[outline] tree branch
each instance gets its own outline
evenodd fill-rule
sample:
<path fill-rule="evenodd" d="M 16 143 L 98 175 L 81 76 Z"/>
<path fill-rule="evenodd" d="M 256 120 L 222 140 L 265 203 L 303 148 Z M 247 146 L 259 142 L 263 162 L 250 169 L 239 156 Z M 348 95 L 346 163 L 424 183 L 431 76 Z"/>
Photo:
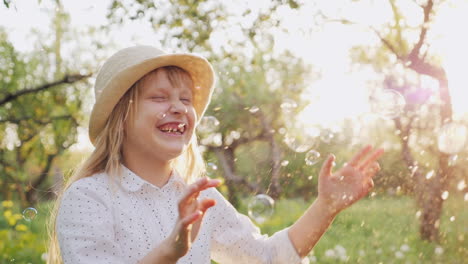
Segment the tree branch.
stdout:
<path fill-rule="evenodd" d="M 419 36 L 419 39 L 408 56 L 408 61 L 412 63 L 418 61 L 419 59 L 420 50 L 425 40 L 425 37 L 427 33 L 428 25 L 428 24 L 430 20 L 430 15 L 432 11 L 433 6 L 433 2 L 432 0 L 428 0 L 427 4 L 423 7 L 424 17 L 423 22 Z"/>
<path fill-rule="evenodd" d="M 14 118 L 10 119 L 0 119 L 0 124 L 3 123 L 11 123 L 18 124 L 18 125 L 23 121 L 29 121 L 29 120 L 33 122 L 41 125 L 45 125 L 51 123 L 51 121 L 55 120 L 68 119 L 72 120 L 74 124 L 78 125 L 78 123 L 76 119 L 71 115 L 62 115 L 58 116 L 53 116 L 48 119 L 45 119 L 39 120 L 34 117 L 29 116 L 15 119 Z"/>
<path fill-rule="evenodd" d="M 240 184 L 246 187 L 249 191 L 253 192 L 257 192 L 259 190 L 259 186 L 256 184 L 251 183 L 246 180 L 246 179 L 241 177 L 237 175 L 231 170 L 227 160 L 225 156 L 224 157 L 223 149 L 219 147 L 210 147 L 210 149 L 212 149 L 216 155 L 224 171 L 224 175 L 226 179 L 227 180 L 237 184 Z"/>
<path fill-rule="evenodd" d="M 9 102 L 14 100 L 19 97 L 27 94 L 39 92 L 53 87 L 59 85 L 67 83 L 70 84 L 79 81 L 83 79 L 89 78 L 92 74 L 83 75 L 79 74 L 76 74 L 72 75 L 67 75 L 62 78 L 62 79 L 49 83 L 40 86 L 35 88 L 29 88 L 18 91 L 14 93 L 8 93 L 4 98 L 0 100 L 0 106 L 1 106 Z"/>

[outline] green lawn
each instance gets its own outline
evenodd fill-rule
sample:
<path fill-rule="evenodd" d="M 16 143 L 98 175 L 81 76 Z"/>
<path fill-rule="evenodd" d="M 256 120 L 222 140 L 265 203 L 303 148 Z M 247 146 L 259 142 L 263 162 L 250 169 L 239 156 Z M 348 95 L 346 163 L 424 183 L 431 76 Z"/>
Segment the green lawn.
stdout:
<path fill-rule="evenodd" d="M 419 226 L 419 221 L 416 208 L 413 200 L 407 197 L 381 197 L 363 200 L 359 202 L 340 214 L 310 254 L 310 260 L 320 263 L 410 263 L 468 263 L 468 220 L 468 213 L 464 208 L 467 202 L 463 200 L 463 196 L 450 198 L 446 201 L 441 222 L 441 240 L 439 245 L 420 241 L 418 232 Z M 261 229 L 265 233 L 271 234 L 278 230 L 290 225 L 297 219 L 308 205 L 302 201 L 284 201 L 277 202 L 274 214 L 270 220 L 261 225 Z"/>
<path fill-rule="evenodd" d="M 413 200 L 407 197 L 377 197 L 360 201 L 337 217 L 331 227 L 318 243 L 309 257 L 318 263 L 380 263 L 384 264 L 411 263 L 467 263 L 468 255 L 468 213 L 465 209 L 467 202 L 461 196 L 457 197 L 453 195 L 446 201 L 441 222 L 442 242 L 438 245 L 421 241 L 418 234 L 419 222 Z M 18 231 L 9 231 L 8 241 L 0 241 L 0 262 L 7 260 L 15 259 L 14 263 L 43 263 L 39 257 L 43 252 L 45 237 L 45 229 L 44 225 L 49 205 L 44 204 L 37 207 L 39 213 L 34 221 L 25 223 L 32 232 L 22 233 Z M 275 211 L 272 217 L 260 226 L 263 233 L 271 234 L 292 224 L 301 214 L 307 208 L 308 204 L 301 200 L 282 200 L 275 203 Z M 4 221 L 0 233 L 6 230 Z M 241 208 L 240 212 L 245 212 L 245 208 Z"/>

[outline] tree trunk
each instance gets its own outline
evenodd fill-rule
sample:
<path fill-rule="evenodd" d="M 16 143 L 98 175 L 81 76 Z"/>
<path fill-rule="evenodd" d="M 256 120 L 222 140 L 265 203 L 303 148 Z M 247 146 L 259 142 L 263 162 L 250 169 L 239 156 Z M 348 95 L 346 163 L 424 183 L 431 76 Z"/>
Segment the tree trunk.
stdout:
<path fill-rule="evenodd" d="M 269 142 L 271 154 L 270 155 L 271 175 L 271 181 L 267 191 L 268 194 L 275 200 L 279 198 L 282 189 L 279 182 L 281 170 L 281 151 L 279 147 L 274 138 L 274 134 L 272 133 L 273 129 L 271 125 L 267 120 L 263 114 L 260 110 L 257 114 L 262 124 L 263 128 L 263 134 L 265 135 L 265 139 Z"/>
<path fill-rule="evenodd" d="M 220 164 L 223 169 L 224 179 L 225 177 L 225 183 L 227 187 L 229 192 L 228 196 L 228 200 L 236 207 L 239 203 L 236 194 L 236 187 L 240 185 L 246 188 L 250 191 L 255 193 L 259 191 L 259 186 L 255 184 L 249 182 L 245 179 L 235 174 L 236 171 L 234 158 L 234 149 L 230 148 L 216 147 L 212 148 Z"/>

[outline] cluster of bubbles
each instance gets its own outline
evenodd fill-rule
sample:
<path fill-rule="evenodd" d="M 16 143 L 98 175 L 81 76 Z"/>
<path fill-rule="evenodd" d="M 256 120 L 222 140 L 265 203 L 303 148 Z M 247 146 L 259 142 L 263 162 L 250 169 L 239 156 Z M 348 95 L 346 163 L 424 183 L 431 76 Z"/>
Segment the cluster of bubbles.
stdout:
<path fill-rule="evenodd" d="M 205 134 L 212 133 L 216 131 L 220 123 L 216 117 L 212 116 L 204 116 L 199 122 L 199 123 L 197 127 L 197 131 L 198 131 Z"/>

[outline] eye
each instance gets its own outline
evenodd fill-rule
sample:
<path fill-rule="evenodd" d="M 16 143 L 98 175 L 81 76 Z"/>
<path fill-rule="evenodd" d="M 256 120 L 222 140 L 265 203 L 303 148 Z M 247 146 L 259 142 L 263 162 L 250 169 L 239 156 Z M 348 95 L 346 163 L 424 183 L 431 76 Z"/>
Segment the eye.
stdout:
<path fill-rule="evenodd" d="M 163 101 L 167 98 L 164 96 L 151 96 L 150 99 L 154 101 L 159 101 L 157 102 L 162 101 Z"/>
<path fill-rule="evenodd" d="M 181 98 L 180 100 L 185 103 L 191 103 L 191 99 L 189 98 Z"/>

